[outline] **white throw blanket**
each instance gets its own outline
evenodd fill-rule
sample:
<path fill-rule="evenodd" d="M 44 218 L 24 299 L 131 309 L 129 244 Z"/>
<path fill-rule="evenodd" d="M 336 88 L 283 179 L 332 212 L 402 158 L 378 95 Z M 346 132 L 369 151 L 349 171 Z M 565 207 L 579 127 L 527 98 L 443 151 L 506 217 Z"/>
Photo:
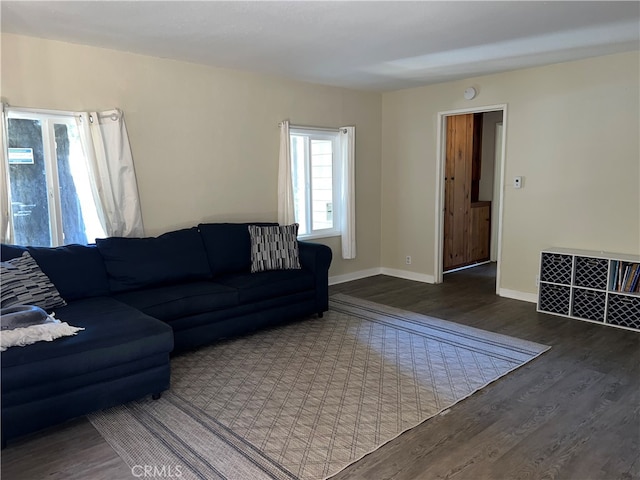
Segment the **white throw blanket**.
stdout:
<path fill-rule="evenodd" d="M 26 346 L 41 341 L 51 341 L 61 337 L 75 335 L 79 331 L 84 330 L 84 328 L 71 326 L 65 322 L 61 322 L 50 315 L 52 322 L 28 326 L 29 327 L 18 328 L 11 330 L 3 330 L 0 334 L 0 351 L 4 351 L 13 346 Z"/>

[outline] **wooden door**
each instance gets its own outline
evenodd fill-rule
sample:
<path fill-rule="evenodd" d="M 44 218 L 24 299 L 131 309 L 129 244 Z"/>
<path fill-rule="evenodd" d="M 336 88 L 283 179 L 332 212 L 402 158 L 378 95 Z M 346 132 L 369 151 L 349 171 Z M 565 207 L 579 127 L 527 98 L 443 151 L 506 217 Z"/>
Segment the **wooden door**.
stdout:
<path fill-rule="evenodd" d="M 472 206 L 478 202 L 481 166 L 482 114 L 464 114 L 447 117 L 447 143 L 445 169 L 444 232 L 443 245 L 443 270 L 447 271 L 452 269 L 488 259 L 489 255 L 489 247 L 487 237 L 490 218 L 484 209 L 474 212 Z"/>
<path fill-rule="evenodd" d="M 472 170 L 473 146 L 473 114 L 466 114 L 447 117 L 447 143 L 445 169 L 445 182 L 443 267 L 445 271 L 467 264 L 470 257 L 470 249 L 469 240 Z"/>
<path fill-rule="evenodd" d="M 489 261 L 490 257 L 491 215 L 491 201 L 482 201 L 480 202 L 475 202 L 471 204 L 471 218 L 470 241 L 470 246 L 471 254 L 470 261 L 475 262 Z"/>

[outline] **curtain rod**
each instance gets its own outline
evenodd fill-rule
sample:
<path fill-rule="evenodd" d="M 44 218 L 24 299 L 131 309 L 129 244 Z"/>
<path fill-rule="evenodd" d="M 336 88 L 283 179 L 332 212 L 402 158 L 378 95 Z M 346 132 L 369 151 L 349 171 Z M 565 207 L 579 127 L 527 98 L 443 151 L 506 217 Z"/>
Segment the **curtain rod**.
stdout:
<path fill-rule="evenodd" d="M 66 111 L 49 109 L 42 109 L 26 107 L 18 107 L 12 106 L 8 104 L 3 105 L 5 112 L 13 111 L 15 112 L 32 113 L 38 113 L 48 115 L 61 115 L 72 116 L 77 114 L 77 112 Z"/>
<path fill-rule="evenodd" d="M 313 126 L 295 125 L 290 124 L 289 127 L 294 129 L 313 130 L 319 131 L 338 132 L 347 133 L 347 129 L 343 128 L 317 127 Z M 279 122 L 277 127 L 282 127 L 283 123 L 284 122 Z"/>
<path fill-rule="evenodd" d="M 2 103 L 2 110 L 8 113 L 9 111 L 27 113 L 33 114 L 52 115 L 77 116 L 85 112 L 56 110 L 52 109 L 42 109 L 30 107 L 20 107 L 12 106 L 6 103 Z M 116 120 L 121 111 L 117 108 L 115 108 L 105 111 L 109 113 L 97 112 L 100 118 L 109 118 Z M 115 110 L 116 113 L 110 113 Z"/>

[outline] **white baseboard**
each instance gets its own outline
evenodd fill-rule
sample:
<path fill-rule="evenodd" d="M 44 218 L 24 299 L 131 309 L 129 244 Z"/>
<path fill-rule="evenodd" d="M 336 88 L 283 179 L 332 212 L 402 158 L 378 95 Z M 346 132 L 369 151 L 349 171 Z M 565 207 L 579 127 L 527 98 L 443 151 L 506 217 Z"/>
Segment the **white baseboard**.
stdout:
<path fill-rule="evenodd" d="M 500 288 L 499 291 L 500 296 L 528 302 L 533 303 L 537 303 L 538 295 L 533 293 L 524 292 L 513 290 Z"/>
<path fill-rule="evenodd" d="M 338 275 L 329 277 L 329 285 L 333 285 L 361 279 L 381 274 L 431 284 L 435 284 L 435 278 L 431 275 L 396 269 L 381 267 L 383 268 L 374 268 L 362 270 L 346 274 Z M 533 303 L 537 303 L 538 298 L 537 294 L 501 288 L 499 291 L 500 296 Z"/>
<path fill-rule="evenodd" d="M 435 279 L 433 275 L 424 274 L 408 271 L 396 269 L 386 268 L 381 268 L 381 274 L 387 275 L 410 280 L 426 283 L 435 284 Z"/>
<path fill-rule="evenodd" d="M 368 277 L 381 274 L 381 268 L 372 268 L 349 273 L 347 274 L 337 275 L 329 277 L 328 285 L 333 285 L 343 283 Z"/>
<path fill-rule="evenodd" d="M 420 282 L 433 284 L 436 281 L 432 275 L 422 274 L 403 270 L 387 268 L 372 268 L 349 273 L 347 274 L 337 275 L 329 277 L 329 285 L 333 285 L 347 282 L 381 274 Z"/>

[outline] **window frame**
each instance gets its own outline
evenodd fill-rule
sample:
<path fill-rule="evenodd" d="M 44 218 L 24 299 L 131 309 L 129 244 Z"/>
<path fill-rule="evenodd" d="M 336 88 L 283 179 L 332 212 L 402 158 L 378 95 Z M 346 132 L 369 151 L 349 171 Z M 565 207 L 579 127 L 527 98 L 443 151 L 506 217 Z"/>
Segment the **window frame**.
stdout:
<path fill-rule="evenodd" d="M 342 161 L 340 149 L 340 130 L 290 127 L 289 132 L 290 147 L 294 136 L 305 136 L 305 157 L 304 161 L 305 169 L 305 186 L 306 222 L 305 226 L 307 233 L 297 235 L 300 240 L 308 240 L 341 236 L 341 218 L 342 206 L 341 189 Z M 332 217 L 333 227 L 322 229 L 313 229 L 313 186 L 311 158 L 311 140 L 331 140 L 332 146 Z M 292 173 L 294 170 L 293 148 L 291 148 Z M 296 222 L 300 223 L 297 217 Z"/>
<path fill-rule="evenodd" d="M 64 235 L 62 201 L 58 165 L 59 160 L 56 149 L 55 125 L 66 125 L 77 129 L 76 117 L 73 112 L 30 109 L 6 109 L 4 129 L 8 132 L 8 123 L 10 119 L 19 119 L 37 121 L 41 123 L 45 175 L 47 192 L 49 227 L 49 242 L 51 247 L 66 245 Z M 8 143 L 7 141 L 5 156 L 8 176 L 9 166 Z M 10 203 L 10 215 L 13 216 L 13 207 Z M 13 229 L 13 217 L 11 221 Z"/>

